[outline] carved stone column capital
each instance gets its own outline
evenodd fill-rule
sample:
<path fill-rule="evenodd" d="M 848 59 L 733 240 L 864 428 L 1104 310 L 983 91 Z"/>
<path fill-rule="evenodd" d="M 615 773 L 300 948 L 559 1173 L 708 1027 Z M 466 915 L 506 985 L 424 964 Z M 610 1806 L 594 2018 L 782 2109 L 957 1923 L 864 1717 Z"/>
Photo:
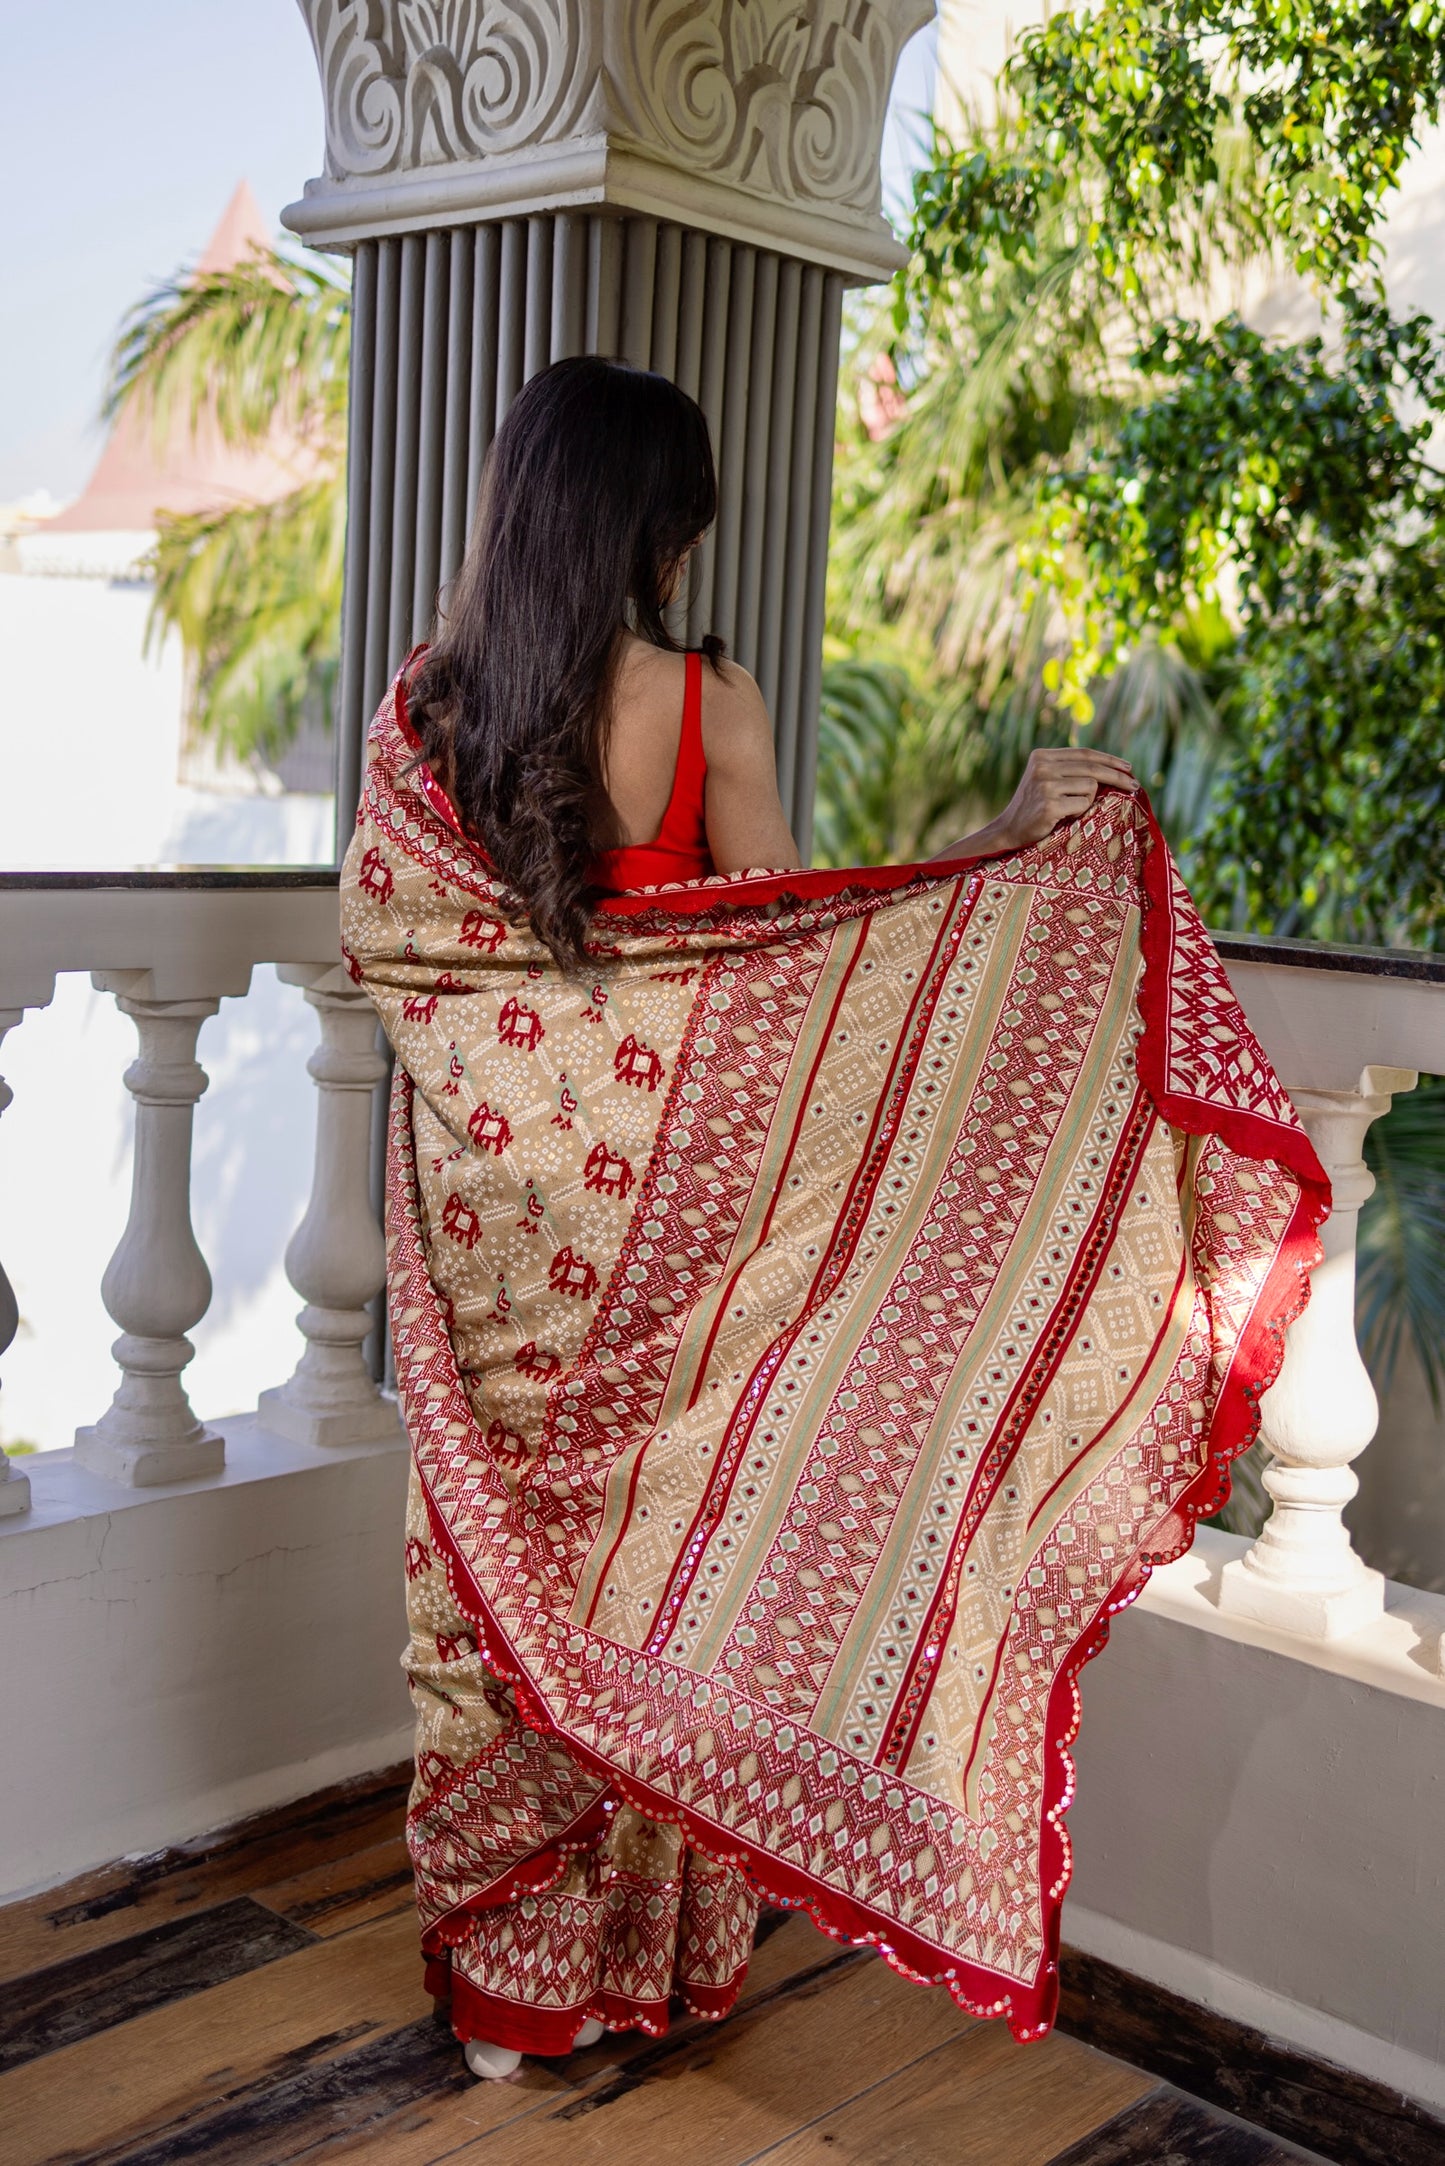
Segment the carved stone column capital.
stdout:
<path fill-rule="evenodd" d="M 346 248 L 367 237 L 557 210 L 604 207 L 666 219 L 822 264 L 863 282 L 889 276 L 903 256 L 880 209 L 879 154 L 888 98 L 901 46 L 936 12 L 931 0 L 590 0 L 299 0 L 317 53 L 326 117 L 326 170 L 284 214 L 290 229 L 314 245 Z"/>

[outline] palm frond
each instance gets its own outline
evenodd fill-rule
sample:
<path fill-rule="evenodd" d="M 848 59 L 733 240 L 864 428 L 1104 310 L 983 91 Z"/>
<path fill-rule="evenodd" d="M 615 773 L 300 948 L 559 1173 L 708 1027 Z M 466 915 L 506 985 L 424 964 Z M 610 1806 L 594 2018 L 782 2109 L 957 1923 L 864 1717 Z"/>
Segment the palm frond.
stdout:
<path fill-rule="evenodd" d="M 201 733 L 238 756 L 274 755 L 294 736 L 305 712 L 325 712 L 336 665 L 344 540 L 344 441 L 350 332 L 350 284 L 328 267 L 299 263 L 266 249 L 228 270 L 179 276 L 153 292 L 126 317 L 114 347 L 106 413 L 132 409 L 146 415 L 161 440 L 212 419 L 227 442 L 252 448 L 289 443 L 298 484 L 274 502 L 244 502 L 194 516 L 161 515 L 149 569 L 154 580 L 151 636 L 178 631 L 188 654 L 193 722 Z"/>
<path fill-rule="evenodd" d="M 293 738 L 306 711 L 327 711 L 337 655 L 345 534 L 345 484 L 338 470 L 269 504 L 236 506 L 214 514 L 163 518 L 150 566 L 155 585 L 151 624 L 153 638 L 172 628 L 180 632 L 193 672 L 193 711 L 201 732 L 236 755 L 274 755 Z"/>
<path fill-rule="evenodd" d="M 279 422 L 302 438 L 334 437 L 344 423 L 350 335 L 349 284 L 330 269 L 294 262 L 275 251 L 264 251 L 228 270 L 182 275 L 156 288 L 125 317 L 112 352 L 104 412 L 109 419 L 129 404 L 147 414 L 161 439 L 181 423 L 193 430 L 203 414 L 212 414 L 226 440 L 254 446 L 269 439 Z"/>
<path fill-rule="evenodd" d="M 1358 1234 L 1356 1321 L 1360 1343 L 1378 1391 L 1387 1391 L 1404 1344 L 1413 1345 L 1437 1412 L 1445 1401 L 1445 1077 L 1422 1077 L 1416 1090 L 1395 1098 L 1389 1117 L 1372 1125 L 1366 1140 L 1365 1158 L 1376 1178 L 1376 1191 L 1362 1209 Z"/>
<path fill-rule="evenodd" d="M 815 857 L 819 863 L 835 866 L 909 861 L 945 844 L 968 825 L 968 758 L 953 715 L 937 713 L 917 691 L 906 669 L 895 663 L 863 660 L 834 646 L 823 672 L 819 744 L 819 785 L 815 808 Z"/>

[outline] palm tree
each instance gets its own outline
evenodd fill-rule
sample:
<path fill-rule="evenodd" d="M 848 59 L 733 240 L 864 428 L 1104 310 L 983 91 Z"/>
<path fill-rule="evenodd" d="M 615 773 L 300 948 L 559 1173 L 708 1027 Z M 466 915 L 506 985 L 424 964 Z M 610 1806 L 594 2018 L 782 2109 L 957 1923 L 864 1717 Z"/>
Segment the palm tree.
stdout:
<path fill-rule="evenodd" d="M 284 436 L 292 448 L 297 484 L 275 500 L 184 516 L 162 514 L 149 568 L 154 582 L 152 631 L 179 631 L 192 674 L 194 725 L 236 755 L 274 755 L 291 739 L 306 714 L 329 720 L 338 649 L 345 520 L 345 428 L 350 327 L 349 284 L 339 273 L 266 250 L 233 268 L 178 278 L 155 290 L 126 317 L 113 350 L 106 416 L 129 406 L 144 414 L 162 439 L 209 416 L 228 444 L 255 449 Z"/>
<path fill-rule="evenodd" d="M 889 303 L 865 302 L 853 313 L 840 414 L 830 571 L 830 633 L 861 660 L 877 652 L 909 675 L 914 699 L 933 715 L 935 757 L 951 765 L 963 802 L 986 817 L 1007 801 L 1034 746 L 1068 742 L 1081 728 L 1059 697 L 1058 660 L 1070 642 L 1050 581 L 1040 575 L 1040 516 L 1049 480 L 1108 444 L 1143 388 L 1127 361 L 1142 322 L 1177 303 L 1179 283 L 1235 267 L 1258 248 L 1244 183 L 1233 177 L 1209 217 L 1198 215 L 1174 265 L 1160 266 L 1127 294 L 1102 274 L 1075 201 L 1044 204 L 1029 246 L 942 271 L 928 263 L 930 196 L 975 155 L 1005 162 L 1021 141 L 1021 122 L 1005 91 L 992 118 L 971 117 L 967 140 L 956 146 L 935 130 L 932 163 L 917 178 L 919 252 Z M 1181 842 L 1197 822 L 1231 745 L 1221 664 L 1233 641 L 1227 624 L 1201 615 L 1137 646 L 1121 665 L 1093 681 L 1089 740 L 1129 758 L 1150 785 L 1170 839 Z M 878 378 L 892 379 L 891 418 L 878 424 Z M 947 838 L 919 828 L 904 855 Z"/>

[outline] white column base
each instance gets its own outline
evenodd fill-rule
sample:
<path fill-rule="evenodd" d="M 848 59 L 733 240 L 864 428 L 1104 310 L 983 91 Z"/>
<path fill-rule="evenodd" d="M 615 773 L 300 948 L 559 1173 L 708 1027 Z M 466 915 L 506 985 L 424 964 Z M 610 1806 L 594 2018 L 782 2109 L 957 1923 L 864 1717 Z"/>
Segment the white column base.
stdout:
<path fill-rule="evenodd" d="M 262 1391 L 258 1400 L 258 1419 L 266 1430 L 296 1442 L 329 1447 L 392 1439 L 400 1446 L 407 1440 L 397 1406 L 374 1391 L 343 1403 L 309 1403 L 294 1392 L 293 1383 Z"/>
<path fill-rule="evenodd" d="M 28 1477 L 18 1472 L 12 1464 L 7 1463 L 0 1475 L 0 1518 L 14 1516 L 30 1509 L 31 1503 L 30 1483 Z"/>
<path fill-rule="evenodd" d="M 152 1487 L 218 1475 L 224 1467 L 224 1440 L 222 1434 L 203 1425 L 195 1416 L 178 1378 L 194 1352 L 185 1338 L 163 1339 L 123 1333 L 113 1350 L 123 1375 L 111 1406 L 96 1424 L 76 1429 L 75 1460 L 101 1478 L 130 1487 Z"/>
<path fill-rule="evenodd" d="M 1332 1184 L 1333 1206 L 1321 1230 L 1322 1262 L 1313 1270 L 1310 1303 L 1288 1327 L 1282 1367 L 1261 1403 L 1261 1436 L 1272 1452 L 1261 1479 L 1274 1507 L 1255 1543 L 1221 1574 L 1217 1607 L 1225 1613 L 1323 1641 L 1346 1638 L 1383 1616 L 1385 1579 L 1358 1556 L 1342 1516 L 1359 1487 L 1351 1466 L 1376 1432 L 1379 1404 L 1356 1342 L 1354 1328 L 1357 1213 L 1375 1186 L 1361 1154 L 1370 1123 L 1388 1113 L 1394 1095 L 1414 1087 L 1415 1072 L 1367 1065 L 1353 1091 L 1293 1087 L 1292 1098 Z"/>
<path fill-rule="evenodd" d="M 258 1416 L 267 1430 L 295 1441 L 322 1447 L 388 1439 L 404 1443 L 405 1433 L 395 1401 L 382 1397 L 365 1366 L 360 1348 L 371 1321 L 364 1308 L 327 1308 L 310 1302 L 300 1313 L 298 1322 L 307 1344 L 295 1371 L 285 1384 L 265 1390 L 258 1399 Z"/>
<path fill-rule="evenodd" d="M 97 1476 L 126 1487 L 155 1487 L 216 1476 L 224 1470 L 224 1440 L 221 1433 L 198 1424 L 192 1437 L 164 1442 L 124 1439 L 107 1434 L 102 1423 L 76 1430 L 75 1462 Z"/>
<path fill-rule="evenodd" d="M 1220 1611 L 1317 1639 L 1332 1640 L 1347 1637 L 1383 1615 L 1385 1582 L 1382 1573 L 1362 1563 L 1346 1584 L 1316 1588 L 1276 1579 L 1255 1565 L 1253 1550 L 1223 1566 L 1218 1586 L 1217 1605 Z"/>

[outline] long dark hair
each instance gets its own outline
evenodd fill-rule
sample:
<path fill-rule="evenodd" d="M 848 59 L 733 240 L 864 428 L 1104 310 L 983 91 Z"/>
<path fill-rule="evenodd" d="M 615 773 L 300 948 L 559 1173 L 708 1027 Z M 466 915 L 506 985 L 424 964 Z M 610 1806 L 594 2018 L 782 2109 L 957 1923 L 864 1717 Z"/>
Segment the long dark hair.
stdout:
<path fill-rule="evenodd" d="M 590 912 L 589 866 L 618 837 L 602 779 L 613 683 L 625 625 L 659 648 L 680 651 L 664 620 L 668 588 L 685 553 L 716 516 L 716 478 L 706 422 L 698 405 L 667 378 L 612 359 L 581 357 L 561 360 L 528 381 L 511 406 L 488 454 L 469 550 L 409 693 L 424 753 L 522 914 L 564 969 L 581 965 Z M 723 642 L 709 636 L 703 649 L 716 661 Z"/>

